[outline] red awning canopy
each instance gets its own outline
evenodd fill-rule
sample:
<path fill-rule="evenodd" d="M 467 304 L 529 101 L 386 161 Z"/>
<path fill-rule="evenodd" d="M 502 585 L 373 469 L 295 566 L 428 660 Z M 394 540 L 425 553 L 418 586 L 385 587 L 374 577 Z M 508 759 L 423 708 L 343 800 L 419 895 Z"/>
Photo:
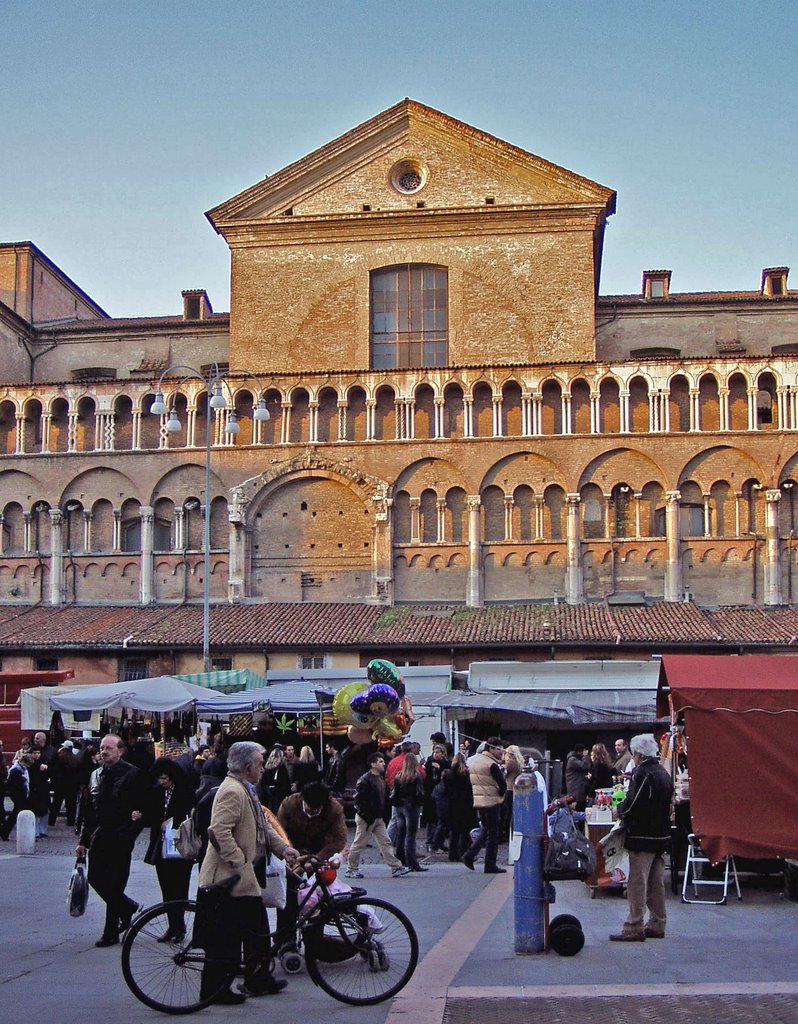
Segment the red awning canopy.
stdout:
<path fill-rule="evenodd" d="M 675 656 L 663 656 L 657 704 L 661 713 L 667 713 L 669 696 L 675 713 L 683 712 L 687 737 L 692 824 L 708 856 L 716 862 L 728 853 L 756 859 L 798 857 L 798 760 L 795 756 L 795 737 L 798 726 L 798 656 Z"/>
<path fill-rule="evenodd" d="M 51 684 L 55 685 L 75 676 L 73 668 L 64 670 L 14 672 L 10 671 L 0 671 L 0 684 L 20 684 L 34 686 Z"/>

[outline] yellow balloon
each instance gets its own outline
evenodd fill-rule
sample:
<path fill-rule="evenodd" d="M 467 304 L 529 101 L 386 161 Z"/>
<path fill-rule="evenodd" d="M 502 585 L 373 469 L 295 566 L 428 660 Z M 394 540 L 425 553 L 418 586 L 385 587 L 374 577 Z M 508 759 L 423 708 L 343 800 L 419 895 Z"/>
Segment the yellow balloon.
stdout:
<path fill-rule="evenodd" d="M 356 721 L 354 714 L 350 706 L 351 700 L 359 693 L 368 688 L 368 682 L 354 682 L 346 684 L 338 690 L 334 698 L 332 710 L 334 715 L 339 722 L 343 724 L 348 724 Z"/>

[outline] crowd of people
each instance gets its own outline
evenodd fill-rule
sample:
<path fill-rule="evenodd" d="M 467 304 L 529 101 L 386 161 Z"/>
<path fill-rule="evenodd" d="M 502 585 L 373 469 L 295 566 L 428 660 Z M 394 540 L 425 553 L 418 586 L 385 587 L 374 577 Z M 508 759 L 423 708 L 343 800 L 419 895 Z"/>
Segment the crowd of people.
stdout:
<path fill-rule="evenodd" d="M 274 745 L 270 751 L 251 741 L 200 747 L 196 753 L 183 744 L 172 744 L 156 759 L 148 742 L 139 740 L 128 749 L 120 736 L 111 733 L 81 746 L 66 738 L 56 749 L 43 731 L 22 744 L 8 770 L 2 757 L 4 791 L 14 805 L 8 814 L 0 800 L 0 837 L 7 840 L 22 809 L 34 811 L 37 838 L 44 838 L 61 813 L 78 834 L 77 856 L 88 856 L 90 884 L 106 906 L 105 923 L 97 947 L 116 946 L 140 907 L 126 892 L 133 849 L 140 832 L 150 829 L 144 861 L 154 867 L 164 901 L 188 899 L 193 863 L 165 853 L 164 835 L 191 816 L 202 839 L 198 900 L 215 921 L 207 949 L 222 945 L 240 947 L 248 967 L 242 991 L 232 991 L 230 979 L 209 974 L 202 982 L 207 991 L 221 991 L 218 1001 L 235 1005 L 248 995 L 277 993 L 285 985 L 264 969 L 269 935 L 254 866 L 266 851 L 314 864 L 340 853 L 346 857 L 345 878 L 361 879 L 361 856 L 372 838 L 394 878 L 427 871 L 431 856 L 419 857 L 419 828 L 423 828 L 427 855 L 442 853 L 473 871 L 483 849 L 485 874 L 505 873 L 498 861 L 499 846 L 511 829 L 515 783 L 521 771 L 534 772 L 547 804 L 546 784 L 533 759 L 494 735 L 479 743 L 465 737 L 456 753 L 444 733 L 432 733 L 430 756 L 422 758 L 419 744 L 406 739 L 390 749 L 371 752 L 353 790 L 355 833 L 351 846 L 342 803 L 347 781 L 347 760 L 331 741 L 326 744 L 323 768 L 310 746 Z M 603 743 L 575 744 L 563 763 L 565 795 L 549 808 L 578 821 L 596 793 L 626 779 L 630 794 L 619 810 L 630 832 L 629 917 L 614 940 L 631 941 L 664 935 L 665 922 L 662 857 L 670 835 L 668 773 L 659 768 L 653 736 L 616 741 L 613 759 Z M 159 942 L 181 942 L 186 924 L 174 910 Z M 296 914 L 296 882 L 292 883 L 286 908 L 278 914 L 278 928 Z M 221 907 L 217 891 L 225 886 L 229 897 Z"/>

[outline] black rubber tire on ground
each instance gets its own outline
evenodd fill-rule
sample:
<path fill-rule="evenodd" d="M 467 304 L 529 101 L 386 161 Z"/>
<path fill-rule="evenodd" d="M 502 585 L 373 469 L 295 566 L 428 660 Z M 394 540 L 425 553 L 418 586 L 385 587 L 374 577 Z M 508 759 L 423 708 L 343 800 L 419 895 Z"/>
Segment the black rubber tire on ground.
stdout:
<path fill-rule="evenodd" d="M 332 997 L 350 1005 L 373 1005 L 390 998 L 403 988 L 412 976 L 418 961 L 418 939 L 412 924 L 403 912 L 388 902 L 374 897 L 362 896 L 351 900 L 338 902 L 336 911 L 340 916 L 344 937 L 336 922 L 334 914 L 328 912 L 303 931 L 306 965 L 311 979 Z M 376 917 L 380 926 L 378 930 L 372 928 Z"/>
<path fill-rule="evenodd" d="M 574 956 L 584 947 L 585 938 L 581 927 L 566 923 L 559 926 L 550 933 L 550 945 L 560 956 Z"/>
<path fill-rule="evenodd" d="M 209 1006 L 219 993 L 214 993 L 208 998 L 200 998 L 201 973 L 205 960 L 204 950 L 192 946 L 195 919 L 196 903 L 192 901 L 177 901 L 154 905 L 136 919 L 126 935 L 122 949 L 122 970 L 126 983 L 135 996 L 150 1008 L 170 1014 L 188 1014 Z M 186 926 L 185 938 L 179 942 L 157 942 L 169 929 L 167 910 L 182 912 Z"/>
<path fill-rule="evenodd" d="M 554 917 L 549 923 L 549 932 L 563 924 L 570 924 L 580 928 L 581 930 L 581 923 L 579 919 L 573 915 L 569 914 L 561 914 Z"/>

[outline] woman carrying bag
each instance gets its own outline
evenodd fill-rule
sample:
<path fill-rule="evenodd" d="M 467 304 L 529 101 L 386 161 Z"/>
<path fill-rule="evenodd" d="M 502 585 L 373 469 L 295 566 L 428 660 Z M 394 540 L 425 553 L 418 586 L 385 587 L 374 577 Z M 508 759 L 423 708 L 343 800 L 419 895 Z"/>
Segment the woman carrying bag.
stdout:
<path fill-rule="evenodd" d="M 164 854 L 170 852 L 165 833 L 168 823 L 175 829 L 190 815 L 195 803 L 195 796 L 183 770 L 170 758 L 158 758 L 151 771 L 154 780 L 147 805 L 145 819 L 150 828 L 150 839 L 144 860 L 155 867 L 163 901 L 188 900 L 190 879 L 193 863 L 178 856 Z M 185 923 L 180 912 L 170 912 L 168 930 L 156 940 L 160 942 L 182 941 L 185 934 Z"/>
<path fill-rule="evenodd" d="M 420 865 L 417 858 L 416 846 L 419 812 L 424 800 L 423 779 L 418 770 L 418 761 L 414 754 L 408 752 L 404 757 L 404 762 L 394 780 L 391 795 L 391 802 L 397 811 L 398 822 L 396 832 L 395 852 L 402 864 L 413 872 L 421 872 L 429 869 Z"/>

